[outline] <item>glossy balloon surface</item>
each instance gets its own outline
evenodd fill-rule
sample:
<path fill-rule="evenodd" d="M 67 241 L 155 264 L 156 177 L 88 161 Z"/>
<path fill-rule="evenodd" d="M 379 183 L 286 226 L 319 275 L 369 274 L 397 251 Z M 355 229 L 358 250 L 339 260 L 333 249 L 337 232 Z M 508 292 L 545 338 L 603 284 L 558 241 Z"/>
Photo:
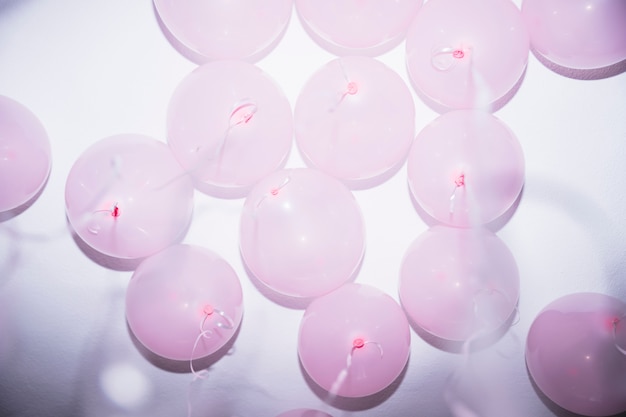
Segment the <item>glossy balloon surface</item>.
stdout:
<path fill-rule="evenodd" d="M 302 365 L 311 378 L 324 389 L 333 394 L 346 397 L 364 397 L 383 390 L 399 376 L 407 363 L 410 351 L 410 331 L 407 319 L 397 302 L 381 291 L 373 287 L 360 284 L 347 284 L 332 292 L 314 300 L 306 310 L 300 326 L 298 345 L 298 352 Z"/>
<path fill-rule="evenodd" d="M 242 319 L 243 311 L 243 301 L 242 290 L 236 273 L 228 263 L 216 254 L 199 246 L 185 245 L 174 245 L 144 260 L 135 271 L 129 283 L 126 295 L 126 315 L 129 326 L 139 341 L 147 348 L 161 357 L 177 360 L 190 360 L 204 357 L 216 352 L 230 340 L 236 331 Z"/>
<path fill-rule="evenodd" d="M 575 413 L 590 416 L 610 416 L 626 411 L 626 302 L 607 295 L 596 293 L 576 293 L 564 296 L 548 304 L 535 318 L 528 333 L 526 345 L 526 362 L 531 375 L 540 390 L 549 398 L 560 406 Z"/>
<path fill-rule="evenodd" d="M 291 410 L 280 414 L 275 417 L 332 417 L 332 416 L 324 412 L 318 410 L 310 409 L 294 409 L 296 410 Z"/>
<path fill-rule="evenodd" d="M 293 297 L 315 297 L 332 291 L 350 279 L 359 266 L 365 247 L 365 234 L 364 221 L 359 207 L 352 193 L 339 181 L 317 170 L 301 168 L 275 172 L 258 183 L 252 190 L 245 201 L 240 221 L 240 248 L 243 259 L 250 270 L 259 280 L 276 292 Z"/>

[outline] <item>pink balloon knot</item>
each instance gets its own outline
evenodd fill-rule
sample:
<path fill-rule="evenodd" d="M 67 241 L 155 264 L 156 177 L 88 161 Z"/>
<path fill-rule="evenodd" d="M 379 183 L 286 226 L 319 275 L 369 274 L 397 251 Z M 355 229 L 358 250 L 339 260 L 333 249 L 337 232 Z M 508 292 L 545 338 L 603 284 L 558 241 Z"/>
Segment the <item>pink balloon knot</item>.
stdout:
<path fill-rule="evenodd" d="M 355 349 L 361 348 L 365 345 L 365 341 L 361 338 L 355 338 L 353 342 L 353 348 L 357 348 Z"/>
<path fill-rule="evenodd" d="M 279 191 L 279 188 L 273 188 L 270 190 L 270 194 L 274 196 L 278 195 Z"/>
<path fill-rule="evenodd" d="M 455 180 L 454 182 L 457 187 L 461 187 L 465 185 L 465 178 L 464 174 L 460 174 Z"/>
<path fill-rule="evenodd" d="M 111 213 L 112 216 L 116 218 L 120 216 L 120 214 L 121 214 L 118 206 L 117 203 L 113 206 Z"/>
<path fill-rule="evenodd" d="M 457 49 L 452 52 L 452 56 L 457 59 L 461 59 L 464 58 L 465 54 L 463 50 Z"/>
<path fill-rule="evenodd" d="M 212 315 L 214 312 L 214 307 L 209 304 L 208 304 L 204 306 L 203 312 L 207 315 Z"/>
<path fill-rule="evenodd" d="M 351 95 L 353 95 L 357 93 L 358 91 L 358 84 L 355 82 L 349 82 L 347 86 L 347 93 Z"/>

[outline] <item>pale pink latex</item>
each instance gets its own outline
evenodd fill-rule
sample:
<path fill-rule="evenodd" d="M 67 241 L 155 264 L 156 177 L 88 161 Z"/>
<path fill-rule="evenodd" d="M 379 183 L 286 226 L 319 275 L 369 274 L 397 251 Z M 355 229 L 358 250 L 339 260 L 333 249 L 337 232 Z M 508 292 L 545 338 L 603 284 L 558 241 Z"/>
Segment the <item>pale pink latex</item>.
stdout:
<path fill-rule="evenodd" d="M 428 230 L 414 241 L 405 253 L 400 272 L 399 294 L 402 305 L 407 314 L 416 325 L 438 338 L 453 341 L 465 341 L 489 335 L 505 324 L 515 310 L 519 295 L 519 275 L 515 259 L 504 243 L 493 233 L 485 229 L 461 229 L 437 226 Z"/>
<path fill-rule="evenodd" d="M 365 246 L 365 234 L 364 221 L 359 207 L 352 193 L 339 181 L 317 170 L 300 168 L 275 172 L 258 183 L 252 190 L 245 201 L 240 221 L 240 248 L 243 259 L 253 275 L 277 293 L 293 297 L 315 297 L 332 291 L 351 279 L 361 261 Z"/>
<path fill-rule="evenodd" d="M 358 284 L 347 284 L 333 292 L 314 300 L 306 310 L 300 326 L 298 345 L 298 351 L 301 362 L 308 375 L 320 386 L 331 394 L 347 397 L 364 397 L 381 391 L 393 382 L 399 375 L 407 363 L 410 351 L 410 331 L 407 319 L 397 302 L 381 291 L 370 286 Z"/>
<path fill-rule="evenodd" d="M 426 213 L 443 223 L 457 227 L 470 227 L 485 224 L 504 214 L 513 204 L 520 194 L 524 181 L 524 156 L 520 145 L 513 133 L 505 124 L 491 114 L 477 110 L 460 110 L 444 114 L 428 125 L 418 134 L 410 151 L 407 164 L 408 178 L 410 189 L 416 201 Z"/>
<path fill-rule="evenodd" d="M 204 357 L 216 352 L 232 338 L 241 322 L 243 313 L 243 301 L 242 290 L 236 273 L 226 261 L 216 254 L 202 247 L 189 245 L 174 245 L 144 260 L 135 271 L 129 283 L 126 294 L 126 318 L 133 333 L 144 346 L 159 356 L 175 360 L 190 360 Z"/>
<path fill-rule="evenodd" d="M 193 187 L 191 181 L 165 144 L 147 136 L 131 134 L 122 134 L 100 140 L 87 149 L 75 162 L 71 169 L 66 182 L 65 197 L 67 217 L 78 236 L 96 251 L 115 258 L 134 259 L 146 257 L 169 246 L 182 237 L 190 221 L 193 207 Z"/>
<path fill-rule="evenodd" d="M 176 157 L 197 183 L 207 185 L 218 189 L 232 190 L 241 197 L 259 180 L 283 165 L 290 150 L 293 136 L 293 118 L 290 104 L 278 86 L 262 70 L 251 64 L 241 61 L 220 61 L 203 65 L 187 76 L 176 89 L 169 103 L 167 126 L 168 142 Z"/>
<path fill-rule="evenodd" d="M 324 412 L 318 410 L 308 409 L 294 409 L 296 410 L 291 410 L 280 414 L 275 417 L 332 417 L 332 416 Z"/>
<path fill-rule="evenodd" d="M 303 24 L 308 31 L 319 44 L 334 53 L 341 55 L 351 54 L 360 55 L 376 55 L 385 52 L 394 46 L 404 37 L 409 26 L 423 2 L 422 0 L 397 0 L 392 2 L 383 0 L 295 0 L 296 9 Z"/>
<path fill-rule="evenodd" d="M 51 167 L 51 152 L 49 140 L 44 127 L 35 115 L 23 105 L 5 96 L 0 96 L 0 213 L 20 207 L 35 197 L 42 189 L 49 175 Z"/>
<path fill-rule="evenodd" d="M 535 51 L 554 63 L 564 67 L 576 69 L 592 69 L 606 67 L 626 59 L 626 3 L 622 0 L 589 0 L 583 1 L 561 0 L 524 0 L 522 4 L 522 13 L 530 34 L 531 44 Z"/>
<path fill-rule="evenodd" d="M 415 88 L 430 100 L 442 106 L 453 109 L 476 108 L 491 110 L 493 103 L 507 94 L 516 84 L 521 77 L 526 67 L 529 49 L 529 37 L 519 10 L 510 0 L 429 0 L 418 13 L 407 34 L 406 48 L 408 73 Z"/>
<path fill-rule="evenodd" d="M 297 145 L 305 160 L 312 166 L 343 180 L 354 181 L 376 177 L 403 163 L 415 135 L 415 112 L 413 98 L 404 81 L 392 70 L 375 59 L 355 56 L 335 59 L 318 70 L 306 83 L 297 100 L 294 113 Z"/>
<path fill-rule="evenodd" d="M 200 61 L 232 59 L 257 60 L 272 49 L 285 29 L 292 13 L 293 0 L 266 0 L 260 1 L 250 0 L 211 1 L 199 0 L 153 0 L 156 10 L 164 25 L 182 46 L 193 52 Z"/>
<path fill-rule="evenodd" d="M 576 293 L 564 296 L 548 304 L 537 316 L 531 326 L 527 337 L 526 350 L 526 362 L 531 375 L 539 389 L 556 404 L 570 411 L 587 416 L 606 416 L 626 412 L 626 302 L 607 295 L 595 293 Z"/>

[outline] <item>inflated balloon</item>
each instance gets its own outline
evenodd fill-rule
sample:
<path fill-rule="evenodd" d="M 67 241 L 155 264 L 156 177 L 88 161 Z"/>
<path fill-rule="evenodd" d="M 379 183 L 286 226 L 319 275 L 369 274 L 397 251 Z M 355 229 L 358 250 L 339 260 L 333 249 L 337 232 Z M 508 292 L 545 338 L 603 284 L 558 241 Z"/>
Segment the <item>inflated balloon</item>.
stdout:
<path fill-rule="evenodd" d="M 332 416 L 324 412 L 318 410 L 308 409 L 294 409 L 296 410 L 291 410 L 280 414 L 275 417 L 332 417 Z"/>
<path fill-rule="evenodd" d="M 485 229 L 461 229 L 437 226 L 428 230 L 412 243 L 405 254 L 401 265 L 399 293 L 402 305 L 407 314 L 416 325 L 438 338 L 454 341 L 465 341 L 486 336 L 499 329 L 511 316 L 515 310 L 519 295 L 519 274 L 514 257 L 504 243 L 493 233 Z"/>
<path fill-rule="evenodd" d="M 591 0 L 581 1 L 559 0 L 524 0 L 522 4 L 522 13 L 530 34 L 531 44 L 534 50 L 552 62 L 564 67 L 575 69 L 594 69 L 610 66 L 626 59 L 626 2 L 619 0 Z"/>
<path fill-rule="evenodd" d="M 216 352 L 230 340 L 236 331 L 241 321 L 243 312 L 243 302 L 242 291 L 237 275 L 231 266 L 215 253 L 201 247 L 189 245 L 174 245 L 144 260 L 135 271 L 128 285 L 126 296 L 126 318 L 133 333 L 144 346 L 161 357 L 176 360 L 190 360 L 204 357 Z"/>
<path fill-rule="evenodd" d="M 196 59 L 201 61 L 233 59 L 256 60 L 272 49 L 276 44 L 286 27 L 292 12 L 292 0 L 266 0 L 262 2 L 250 0 L 213 1 L 193 0 L 153 0 L 160 19 L 171 34 L 184 48 L 193 52 Z"/>
<path fill-rule="evenodd" d="M 364 253 L 365 239 L 364 221 L 359 207 L 352 193 L 339 181 L 317 170 L 304 168 L 274 172 L 253 187 L 245 202 L 241 216 L 240 231 L 240 248 L 243 259 L 253 275 L 277 293 L 293 297 L 315 297 L 332 291 L 350 279 L 357 269 Z"/>
<path fill-rule="evenodd" d="M 410 23 L 415 16 L 423 2 L 422 0 L 397 0 L 393 2 L 378 0 L 349 0 L 345 1 L 325 0 L 296 0 L 295 5 L 301 21 L 310 34 L 320 45 L 334 53 L 341 55 L 351 54 L 360 55 L 376 55 L 386 51 L 391 48 L 405 36 Z"/>
<path fill-rule="evenodd" d="M 595 293 L 577 293 L 567 295 L 548 304 L 537 316 L 531 326 L 527 337 L 526 350 L 526 362 L 531 375 L 539 389 L 556 404 L 572 412 L 588 416 L 607 416 L 626 412 L 626 302 L 607 295 Z"/>
<path fill-rule="evenodd" d="M 320 386 L 332 394 L 347 397 L 363 397 L 381 391 L 393 382 L 403 370 L 408 360 L 410 349 L 410 331 L 407 319 L 397 302 L 381 291 L 370 286 L 358 284 L 346 284 L 338 289 L 313 301 L 306 310 L 300 326 L 298 345 L 298 351 L 301 362 L 308 375 Z"/>
<path fill-rule="evenodd" d="M 33 199 L 42 189 L 49 175 L 51 167 L 51 152 L 49 140 L 44 127 L 35 115 L 23 105 L 5 96 L 0 96 L 0 212 L 5 212 L 19 207 Z"/>
<path fill-rule="evenodd" d="M 529 37 L 519 10 L 510 0 L 429 0 L 419 11 L 408 32 L 406 46 L 408 72 L 414 87 L 426 97 L 439 105 L 452 109 L 473 108 L 491 109 L 493 103 L 511 91 L 523 74 L 527 63 L 529 48 Z"/>
<path fill-rule="evenodd" d="M 147 136 L 131 134 L 122 134 L 100 140 L 86 150 L 75 162 L 67 178 L 65 193 L 66 210 L 69 221 L 79 237 L 96 251 L 115 258 L 132 259 L 142 258 L 153 254 L 169 246 L 182 236 L 190 222 L 193 206 L 193 184 L 165 144 Z"/>
<path fill-rule="evenodd" d="M 490 222 L 502 215 L 511 207 L 518 197 L 524 183 L 524 157 L 520 144 L 509 128 L 497 118 L 488 113 L 477 110 L 459 110 L 444 114 L 428 125 L 418 134 L 410 151 L 407 164 L 408 178 L 410 189 L 417 203 L 431 216 L 443 223 L 457 227 L 468 227 L 480 225 Z"/>
<path fill-rule="evenodd" d="M 297 144 L 305 160 L 312 166 L 343 180 L 364 180 L 381 175 L 404 161 L 414 137 L 415 111 L 412 96 L 403 80 L 392 70 L 375 59 L 364 57 L 344 57 L 332 61 L 317 71 L 309 80 L 298 97 L 294 113 Z"/>
<path fill-rule="evenodd" d="M 231 190 L 241 196 L 256 182 L 282 166 L 291 148 L 293 132 L 293 119 L 290 104 L 280 89 L 262 70 L 251 64 L 241 61 L 221 61 L 203 65 L 187 76 L 176 89 L 169 104 L 167 123 L 168 142 L 176 157 L 192 176 L 197 184 L 209 186 L 219 190 Z"/>

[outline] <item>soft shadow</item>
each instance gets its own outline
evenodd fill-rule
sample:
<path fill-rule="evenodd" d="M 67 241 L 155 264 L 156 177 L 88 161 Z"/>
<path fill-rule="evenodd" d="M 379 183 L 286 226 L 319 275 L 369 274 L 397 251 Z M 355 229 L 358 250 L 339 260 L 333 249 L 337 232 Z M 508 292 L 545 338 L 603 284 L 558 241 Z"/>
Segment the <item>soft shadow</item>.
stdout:
<path fill-rule="evenodd" d="M 330 406 L 347 411 L 362 411 L 376 407 L 388 400 L 396 391 L 404 379 L 411 359 L 410 355 L 403 369 L 393 382 L 388 386 L 382 390 L 369 396 L 352 398 L 353 397 L 345 397 L 332 394 L 317 384 L 308 374 L 299 359 L 300 371 L 307 384 L 316 396 Z"/>
<path fill-rule="evenodd" d="M 562 66 L 551 61 L 547 58 L 539 53 L 535 48 L 530 48 L 533 54 L 542 65 L 554 72 L 565 77 L 580 80 L 596 80 L 608 78 L 618 75 L 626 71 L 626 59 L 611 65 L 605 67 L 592 69 L 575 69 Z"/>
<path fill-rule="evenodd" d="M 530 382 L 532 387 L 536 394 L 545 406 L 549 409 L 551 413 L 558 417 L 585 417 L 579 414 L 574 413 L 561 407 L 550 399 L 541 391 L 532 377 L 528 368 L 526 364 L 526 373 Z M 626 413 L 622 413 L 614 416 L 617 417 L 624 416 Z"/>
<path fill-rule="evenodd" d="M 32 206 L 38 199 L 44 191 L 49 180 L 49 174 L 43 184 L 34 196 L 22 204 L 14 208 L 0 213 L 0 223 L 1 223 L 14 218 L 22 213 Z M 3 12 L 1 8 L 2 4 L 0 2 L 0 13 Z"/>

